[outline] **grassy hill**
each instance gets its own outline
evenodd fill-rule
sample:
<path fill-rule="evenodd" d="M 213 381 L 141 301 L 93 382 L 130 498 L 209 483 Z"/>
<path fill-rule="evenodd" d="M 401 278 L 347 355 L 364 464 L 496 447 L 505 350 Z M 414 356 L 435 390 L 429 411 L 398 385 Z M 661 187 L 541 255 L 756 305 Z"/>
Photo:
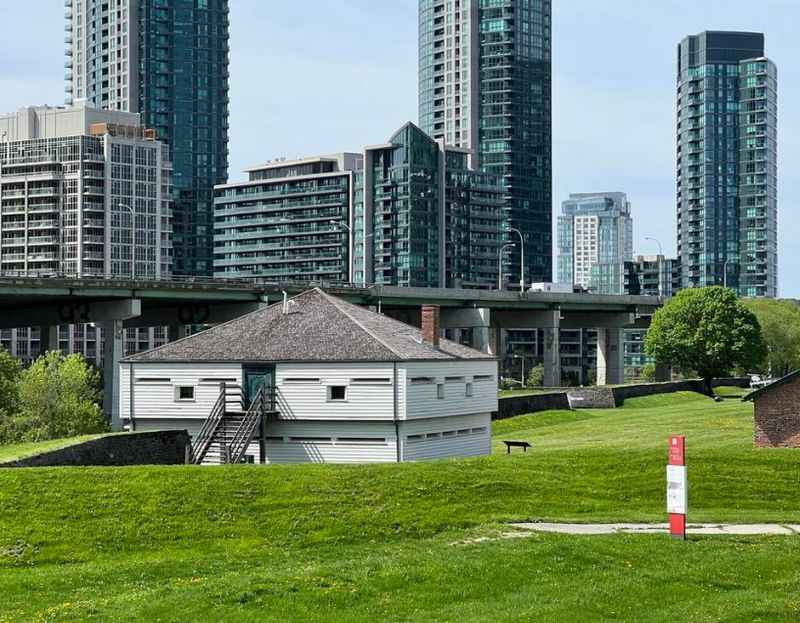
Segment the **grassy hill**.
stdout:
<path fill-rule="evenodd" d="M 690 393 L 630 400 L 620 410 L 540 413 L 495 423 L 493 457 L 401 465 L 192 468 L 188 467 L 0 470 L 0 622 L 28 620 L 267 621 L 417 621 L 618 620 L 661 621 L 676 617 L 694 621 L 796 620 L 800 613 L 800 538 L 707 538 L 679 544 L 661 536 L 574 537 L 544 534 L 523 539 L 498 539 L 508 520 L 619 521 L 663 521 L 666 438 L 671 433 L 687 434 L 691 520 L 800 522 L 798 454 L 793 451 L 752 449 L 752 406 L 732 399 L 717 403 Z M 535 445 L 527 454 L 504 455 L 503 439 L 527 439 Z"/>

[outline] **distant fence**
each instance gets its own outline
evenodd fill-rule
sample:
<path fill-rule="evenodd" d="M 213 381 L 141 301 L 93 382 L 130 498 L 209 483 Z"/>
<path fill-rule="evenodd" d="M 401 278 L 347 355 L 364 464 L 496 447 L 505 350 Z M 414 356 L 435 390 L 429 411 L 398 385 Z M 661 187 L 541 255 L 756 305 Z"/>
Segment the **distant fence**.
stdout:
<path fill-rule="evenodd" d="M 687 391 L 705 393 L 705 386 L 701 379 L 687 380 L 659 383 L 636 384 L 612 387 L 595 387 L 573 388 L 567 390 L 519 396 L 511 396 L 498 399 L 498 412 L 493 414 L 493 419 L 504 419 L 515 416 L 549 410 L 560 410 L 590 408 L 614 408 L 622 405 L 626 399 L 653 395 Z M 750 383 L 749 377 L 715 379 L 712 383 L 712 387 L 729 386 L 748 388 Z"/>
<path fill-rule="evenodd" d="M 178 431 L 160 431 L 111 435 L 79 443 L 63 448 L 44 452 L 40 454 L 7 463 L 0 464 L 0 467 L 94 466 L 168 465 L 184 464 L 190 447 L 190 439 L 186 430 Z"/>

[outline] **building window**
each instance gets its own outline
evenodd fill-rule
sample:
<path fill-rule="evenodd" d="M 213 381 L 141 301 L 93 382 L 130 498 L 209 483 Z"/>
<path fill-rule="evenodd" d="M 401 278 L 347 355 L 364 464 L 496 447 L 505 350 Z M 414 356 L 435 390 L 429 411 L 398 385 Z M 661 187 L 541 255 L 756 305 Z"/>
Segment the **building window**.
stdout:
<path fill-rule="evenodd" d="M 346 401 L 347 391 L 347 386 L 328 386 L 328 401 Z"/>
<path fill-rule="evenodd" d="M 195 390 L 194 386 L 175 386 L 175 401 L 195 401 Z"/>
<path fill-rule="evenodd" d="M 440 399 L 444 399 L 445 397 L 445 385 L 440 383 L 441 384 L 437 384 L 437 398 Z"/>
<path fill-rule="evenodd" d="M 467 397 L 472 397 L 473 395 L 473 385 L 472 383 L 468 383 L 466 384 L 465 395 Z"/>
<path fill-rule="evenodd" d="M 347 444 L 368 445 L 370 444 L 375 445 L 386 444 L 386 438 L 379 438 L 357 437 L 340 437 L 336 439 L 337 444 Z"/>
<path fill-rule="evenodd" d="M 289 437 L 289 443 L 304 444 L 332 444 L 332 438 L 328 437 Z"/>

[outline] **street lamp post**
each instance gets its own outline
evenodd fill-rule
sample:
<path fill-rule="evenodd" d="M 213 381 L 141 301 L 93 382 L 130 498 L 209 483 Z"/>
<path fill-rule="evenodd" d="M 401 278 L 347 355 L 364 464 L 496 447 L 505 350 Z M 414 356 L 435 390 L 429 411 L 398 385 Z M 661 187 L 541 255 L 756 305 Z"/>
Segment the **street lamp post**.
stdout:
<path fill-rule="evenodd" d="M 514 243 L 509 243 L 502 246 L 499 253 L 499 258 L 498 262 L 499 274 L 498 289 L 503 291 L 503 261 L 505 250 L 511 248 L 517 245 Z"/>
<path fill-rule="evenodd" d="M 131 275 L 131 280 L 135 282 L 135 246 L 136 248 L 135 240 L 135 209 L 130 205 L 119 203 L 118 206 L 129 211 L 131 216 L 131 265 L 130 269 Z"/>
<path fill-rule="evenodd" d="M 521 293 L 525 293 L 525 264 L 524 245 L 524 241 L 522 233 L 517 229 L 512 227 L 508 227 L 507 230 L 509 232 L 515 233 L 519 236 L 520 242 L 521 262 L 520 271 L 521 269 L 520 281 Z"/>
<path fill-rule="evenodd" d="M 723 288 L 727 288 L 728 265 L 731 261 L 729 259 L 726 259 L 723 264 Z"/>
<path fill-rule="evenodd" d="M 526 388 L 525 365 L 525 355 L 513 355 L 513 359 L 519 359 L 521 362 L 521 386 L 523 389 Z"/>

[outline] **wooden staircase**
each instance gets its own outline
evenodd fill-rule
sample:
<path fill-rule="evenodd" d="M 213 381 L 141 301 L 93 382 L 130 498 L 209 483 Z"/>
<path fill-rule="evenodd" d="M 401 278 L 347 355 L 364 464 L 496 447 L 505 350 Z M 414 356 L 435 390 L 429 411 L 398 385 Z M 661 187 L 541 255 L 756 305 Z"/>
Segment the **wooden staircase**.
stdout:
<path fill-rule="evenodd" d="M 247 410 L 244 409 L 244 395 L 241 386 L 222 383 L 220 391 L 220 395 L 207 419 L 192 443 L 193 464 L 215 465 L 244 462 L 248 448 L 258 432 L 261 425 L 269 416 L 274 414 L 274 389 L 261 387 Z"/>

